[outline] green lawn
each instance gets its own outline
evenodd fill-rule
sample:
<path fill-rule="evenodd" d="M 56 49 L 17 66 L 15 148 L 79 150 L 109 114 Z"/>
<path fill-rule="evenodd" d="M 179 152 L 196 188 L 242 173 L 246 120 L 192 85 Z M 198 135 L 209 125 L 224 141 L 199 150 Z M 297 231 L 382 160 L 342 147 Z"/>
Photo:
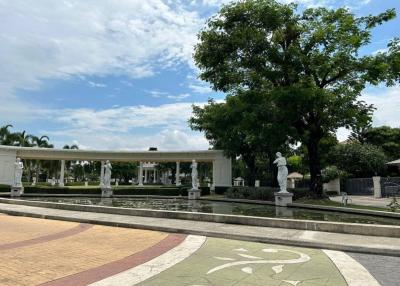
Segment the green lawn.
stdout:
<path fill-rule="evenodd" d="M 340 207 L 352 209 L 372 210 L 377 211 L 390 211 L 389 207 L 383 208 L 384 207 L 365 206 L 361 205 L 349 204 L 347 206 L 343 206 L 341 203 L 329 200 L 330 199 L 301 199 L 296 201 L 296 203 L 300 203 L 314 205 Z M 400 212 L 398 209 L 397 212 Z"/>

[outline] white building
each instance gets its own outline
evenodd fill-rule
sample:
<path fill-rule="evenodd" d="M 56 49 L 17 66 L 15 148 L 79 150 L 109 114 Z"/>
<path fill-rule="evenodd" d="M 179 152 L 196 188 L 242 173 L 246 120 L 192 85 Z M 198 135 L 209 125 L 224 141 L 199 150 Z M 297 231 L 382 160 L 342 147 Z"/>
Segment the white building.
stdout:
<path fill-rule="evenodd" d="M 212 163 L 213 167 L 212 187 L 230 187 L 232 184 L 232 172 L 231 159 L 224 156 L 223 151 L 219 150 L 189 151 L 108 151 L 86 150 L 62 149 L 39 148 L 33 147 L 22 147 L 6 146 L 0 145 L 0 184 L 6 184 L 11 185 L 14 178 L 14 165 L 16 158 L 38 160 L 61 160 L 61 166 L 59 182 L 62 185 L 64 181 L 65 161 L 99 161 L 103 162 L 107 160 L 111 162 L 139 162 L 138 184 L 141 185 L 152 180 L 157 182 L 161 180 L 161 175 L 156 168 L 158 162 L 176 162 L 177 173 L 176 185 L 180 185 L 180 162 L 190 162 L 194 159 L 198 162 L 207 162 Z"/>

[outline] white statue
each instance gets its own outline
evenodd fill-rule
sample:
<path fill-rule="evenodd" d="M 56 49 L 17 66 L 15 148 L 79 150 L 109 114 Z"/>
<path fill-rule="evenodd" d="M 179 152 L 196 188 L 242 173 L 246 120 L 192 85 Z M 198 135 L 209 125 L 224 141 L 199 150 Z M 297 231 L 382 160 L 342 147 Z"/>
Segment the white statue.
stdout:
<path fill-rule="evenodd" d="M 104 171 L 103 186 L 106 188 L 111 188 L 111 174 L 112 166 L 109 160 L 108 159 L 104 165 Z"/>
<path fill-rule="evenodd" d="M 197 165 L 198 165 L 196 161 L 194 160 L 192 160 L 191 168 L 192 170 L 191 176 L 192 178 L 192 189 L 194 190 L 198 190 L 198 176 Z"/>
<path fill-rule="evenodd" d="M 24 167 L 23 163 L 20 158 L 17 158 L 15 163 L 14 164 L 14 187 L 22 187 L 22 176 Z"/>
<path fill-rule="evenodd" d="M 288 170 L 286 166 L 287 163 L 285 157 L 284 158 L 280 152 L 277 152 L 276 154 L 277 158 L 274 162 L 274 164 L 277 164 L 278 169 L 278 173 L 277 178 L 280 188 L 280 193 L 287 193 L 287 182 Z"/>

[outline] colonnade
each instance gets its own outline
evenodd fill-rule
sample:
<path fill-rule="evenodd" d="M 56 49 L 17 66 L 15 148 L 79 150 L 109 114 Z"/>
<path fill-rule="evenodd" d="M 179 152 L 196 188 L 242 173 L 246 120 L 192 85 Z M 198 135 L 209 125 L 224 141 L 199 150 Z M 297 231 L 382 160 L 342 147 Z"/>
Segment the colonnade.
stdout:
<path fill-rule="evenodd" d="M 228 187 L 232 185 L 232 179 L 231 160 L 224 155 L 223 151 L 219 150 L 178 151 L 108 151 L 86 150 L 72 150 L 47 148 L 25 147 L 6 146 L 0 145 L 0 184 L 4 184 L 11 185 L 14 180 L 14 166 L 17 158 L 35 160 L 57 160 L 61 161 L 61 166 L 59 180 L 59 185 L 63 187 L 65 180 L 65 169 L 66 165 L 65 161 L 101 161 L 110 160 L 111 162 L 139 162 L 138 179 L 138 185 L 142 185 L 149 182 L 151 174 L 153 178 L 152 182 L 161 180 L 165 182 L 166 174 L 160 173 L 156 170 L 147 170 L 143 165 L 147 162 L 176 162 L 176 171 L 175 183 L 178 187 L 181 184 L 180 179 L 180 174 L 181 168 L 180 163 L 185 162 L 190 162 L 194 159 L 198 162 L 208 162 L 212 164 L 212 181 L 214 187 Z M 99 175 L 101 180 L 103 175 Z"/>
<path fill-rule="evenodd" d="M 155 184 L 159 182 L 165 184 L 166 184 L 166 173 L 163 171 L 160 177 L 159 172 L 156 167 L 157 163 L 151 163 L 140 161 L 138 170 L 137 179 L 138 177 L 137 184 L 142 187 L 144 184 L 148 184 L 152 183 Z M 61 164 L 60 173 L 58 184 L 62 188 L 65 184 L 65 160 L 61 160 Z M 180 169 L 180 163 L 178 160 L 176 163 L 175 186 L 181 186 L 180 174 L 181 176 Z M 103 182 L 104 176 L 104 171 L 103 173 L 105 161 L 101 161 L 100 183 Z M 146 163 L 148 167 L 150 164 L 154 165 L 150 168 L 147 168 L 144 166 Z M 151 179 L 151 172 L 153 173 L 152 180 Z"/>

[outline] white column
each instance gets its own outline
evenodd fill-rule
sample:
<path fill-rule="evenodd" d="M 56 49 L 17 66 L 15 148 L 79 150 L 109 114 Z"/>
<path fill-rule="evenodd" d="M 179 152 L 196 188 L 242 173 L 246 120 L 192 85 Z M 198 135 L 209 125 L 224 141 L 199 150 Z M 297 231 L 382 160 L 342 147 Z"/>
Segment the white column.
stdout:
<path fill-rule="evenodd" d="M 138 179 L 138 184 L 139 186 L 143 186 L 143 162 L 140 162 L 139 168 Z"/>
<path fill-rule="evenodd" d="M 180 178 L 180 162 L 176 162 L 176 186 L 180 186 L 181 185 Z"/>
<path fill-rule="evenodd" d="M 379 176 L 374 176 L 373 179 L 374 195 L 375 198 L 382 198 L 381 185 L 380 180 L 381 182 L 381 177 Z"/>
<path fill-rule="evenodd" d="M 292 189 L 295 188 L 295 180 L 296 179 L 292 178 L 287 181 L 289 181 L 288 184 L 288 188 Z"/>
<path fill-rule="evenodd" d="M 104 176 L 104 168 L 105 162 L 103 161 L 101 161 L 101 165 L 100 180 L 100 186 L 103 186 Z"/>
<path fill-rule="evenodd" d="M 228 187 L 232 186 L 232 168 L 231 159 L 223 156 L 222 156 L 213 161 L 213 187 Z"/>
<path fill-rule="evenodd" d="M 157 182 L 156 175 L 157 170 L 155 169 L 154 168 L 153 177 L 154 175 L 153 179 L 153 183 L 156 183 Z"/>
<path fill-rule="evenodd" d="M 146 168 L 144 172 L 145 174 L 144 179 L 144 183 L 147 183 L 148 181 L 148 171 Z"/>
<path fill-rule="evenodd" d="M 61 160 L 61 168 L 60 172 L 59 185 L 60 187 L 64 187 L 64 180 L 65 164 L 65 160 Z"/>
<path fill-rule="evenodd" d="M 14 182 L 14 168 L 16 160 L 16 151 L 6 150 L 0 150 L 0 184 L 12 185 Z"/>

